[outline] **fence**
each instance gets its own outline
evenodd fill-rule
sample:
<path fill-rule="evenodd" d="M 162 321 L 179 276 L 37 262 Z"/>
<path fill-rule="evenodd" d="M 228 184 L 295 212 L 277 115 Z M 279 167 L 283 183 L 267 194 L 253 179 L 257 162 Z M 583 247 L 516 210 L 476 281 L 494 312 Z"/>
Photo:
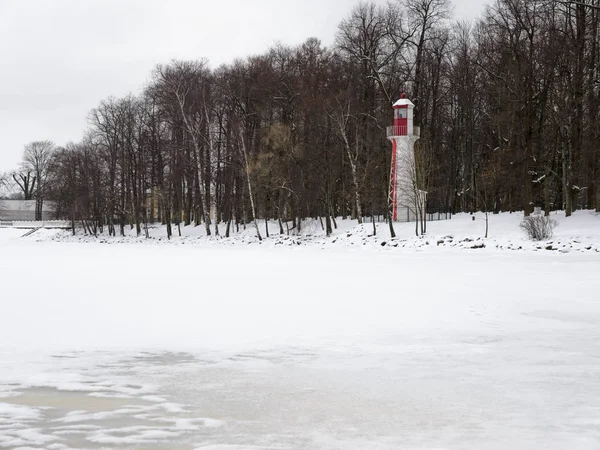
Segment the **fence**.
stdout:
<path fill-rule="evenodd" d="M 20 221 L 4 220 L 0 220 L 0 228 L 9 228 L 30 229 L 45 228 L 64 229 L 71 228 L 71 222 L 69 221 L 52 220 L 42 221 Z"/>
<path fill-rule="evenodd" d="M 427 212 L 426 216 L 427 216 L 426 220 L 428 221 L 432 221 L 449 220 L 452 218 L 452 213 L 447 211 L 435 211 L 433 212 Z"/>
<path fill-rule="evenodd" d="M 428 210 L 425 216 L 427 222 L 435 221 L 448 220 L 452 219 L 452 213 L 445 210 Z M 397 222 L 412 222 L 416 221 L 416 216 L 413 210 L 408 208 L 399 208 L 397 214 Z M 382 215 L 376 215 L 374 216 L 363 216 L 363 223 L 371 223 L 373 220 L 377 223 L 387 222 L 386 216 Z"/>

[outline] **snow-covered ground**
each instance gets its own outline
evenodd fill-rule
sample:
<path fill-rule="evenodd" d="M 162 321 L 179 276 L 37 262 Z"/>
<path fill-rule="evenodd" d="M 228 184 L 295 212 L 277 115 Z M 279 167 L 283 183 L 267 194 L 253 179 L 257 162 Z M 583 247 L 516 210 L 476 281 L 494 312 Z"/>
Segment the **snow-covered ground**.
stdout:
<path fill-rule="evenodd" d="M 387 247 L 388 251 L 397 248 L 414 248 L 424 250 L 432 247 L 521 251 L 548 250 L 562 252 L 600 252 L 600 214 L 592 211 L 578 211 L 566 219 L 563 213 L 552 213 L 550 217 L 558 223 L 553 238 L 543 242 L 533 242 L 527 239 L 519 225 L 523 218 L 522 213 L 503 213 L 498 215 L 488 214 L 488 239 L 485 238 L 486 221 L 484 213 L 454 215 L 451 220 L 432 221 L 427 223 L 427 234 L 416 238 L 414 223 L 395 223 L 396 238 L 391 239 L 388 224 L 377 222 L 375 234 L 371 223 L 358 225 L 356 220 L 337 220 L 337 227 L 330 237 L 326 237 L 322 222 L 315 220 L 305 220 L 299 234 L 293 228 L 288 233 L 285 226 L 283 236 L 279 232 L 279 225 L 273 221 L 268 223 L 270 237 L 258 242 L 254 225 L 250 224 L 237 230 L 233 227 L 229 238 L 224 237 L 226 228 L 225 224 L 220 224 L 220 235 L 215 237 L 213 225 L 211 229 L 212 235 L 207 238 L 204 226 L 189 226 L 173 227 L 173 237 L 167 241 L 166 226 L 154 225 L 149 227 L 149 240 L 143 236 L 136 236 L 135 229 L 126 227 L 124 236 L 108 236 L 106 232 L 97 236 L 86 235 L 80 228 L 74 237 L 70 231 L 40 230 L 30 237 L 36 241 L 111 243 L 186 244 L 218 247 L 239 245 L 258 244 L 264 247 L 281 246 L 309 246 L 325 248 Z M 266 227 L 264 222 L 260 222 L 259 227 L 262 237 L 266 238 Z"/>
<path fill-rule="evenodd" d="M 482 236 L 484 221 L 465 216 L 430 224 L 428 238 L 411 238 L 411 224 L 397 225 L 398 239 L 389 240 L 383 224 L 376 237 L 368 236 L 372 230 L 341 221 L 335 236 L 326 239 L 315 224 L 303 236 L 275 237 L 257 244 L 248 229 L 231 240 L 201 238 L 198 229 L 188 228 L 168 246 L 156 239 L 69 237 L 68 233 L 42 231 L 22 239 L 23 230 L 0 229 L 0 449 L 201 449 L 206 450 L 279 449 L 600 449 L 600 251 L 600 217 L 585 211 L 561 222 L 551 243 L 531 244 L 522 238 L 517 214 L 490 217 L 490 237 L 482 248 L 468 248 Z"/>

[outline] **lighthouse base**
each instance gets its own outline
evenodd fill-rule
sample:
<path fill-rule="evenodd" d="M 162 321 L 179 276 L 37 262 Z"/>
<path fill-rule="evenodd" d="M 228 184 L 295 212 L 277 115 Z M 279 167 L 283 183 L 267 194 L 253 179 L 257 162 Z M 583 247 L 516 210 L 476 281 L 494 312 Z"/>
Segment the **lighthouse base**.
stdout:
<path fill-rule="evenodd" d="M 410 198 L 399 199 L 393 209 L 393 214 L 394 222 L 414 222 L 426 217 L 426 206 L 427 192 L 418 189 Z"/>
<path fill-rule="evenodd" d="M 414 208 L 402 207 L 397 209 L 396 213 L 396 217 L 394 222 L 414 222 L 418 220 L 418 215 Z"/>

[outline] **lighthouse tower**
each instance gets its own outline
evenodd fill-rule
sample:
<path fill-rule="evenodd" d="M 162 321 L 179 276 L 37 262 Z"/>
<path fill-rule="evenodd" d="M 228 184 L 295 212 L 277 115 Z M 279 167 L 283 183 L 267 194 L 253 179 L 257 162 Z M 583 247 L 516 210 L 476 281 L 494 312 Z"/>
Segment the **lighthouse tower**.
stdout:
<path fill-rule="evenodd" d="M 414 149 L 414 144 L 419 138 L 420 132 L 419 128 L 413 125 L 413 113 L 414 105 L 403 93 L 400 99 L 393 105 L 394 117 L 393 126 L 387 128 L 387 137 L 392 143 L 392 155 L 390 199 L 392 206 L 393 221 L 407 222 L 417 220 L 418 214 L 424 211 L 426 193 L 417 189 L 416 182 L 416 171 Z"/>

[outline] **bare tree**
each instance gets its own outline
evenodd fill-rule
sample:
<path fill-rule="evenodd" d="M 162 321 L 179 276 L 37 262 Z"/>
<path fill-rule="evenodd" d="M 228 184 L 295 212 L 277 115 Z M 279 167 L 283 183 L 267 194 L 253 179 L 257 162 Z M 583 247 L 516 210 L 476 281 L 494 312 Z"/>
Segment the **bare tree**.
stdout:
<path fill-rule="evenodd" d="M 420 122 L 421 116 L 420 107 L 421 107 L 423 92 L 422 86 L 424 77 L 423 73 L 426 45 L 433 35 L 432 30 L 442 22 L 449 18 L 451 10 L 451 5 L 450 0 L 406 0 L 406 6 L 411 26 L 414 31 L 414 37 L 411 41 L 415 49 L 414 93 L 413 98 L 415 102 L 415 124 L 424 125 Z"/>
<path fill-rule="evenodd" d="M 244 162 L 245 171 L 249 197 L 250 199 L 251 211 L 258 239 L 262 242 L 262 237 L 259 229 L 254 198 L 252 191 L 252 185 L 250 173 L 250 168 L 246 143 L 245 143 L 242 129 L 240 127 L 239 136 L 239 145 L 241 149 Z"/>
<path fill-rule="evenodd" d="M 194 161 L 198 162 L 199 167 L 195 168 L 198 181 L 198 187 L 197 191 L 202 205 L 206 234 L 211 236 L 210 223 L 210 204 L 209 200 L 210 192 L 206 188 L 203 175 L 207 173 L 208 169 L 205 164 L 205 159 L 198 155 L 203 155 L 201 140 L 206 140 L 212 146 L 212 138 L 201 135 L 206 128 L 210 134 L 210 123 L 206 123 L 207 116 L 207 107 L 201 103 L 206 98 L 201 95 L 202 83 L 209 75 L 206 61 L 174 61 L 171 65 L 157 67 L 155 74 L 157 84 L 155 90 L 162 90 L 171 96 L 180 115 L 185 132 L 190 138 L 195 154 Z"/>
<path fill-rule="evenodd" d="M 360 191 L 360 185 L 357 167 L 358 161 L 360 154 L 360 147 L 358 142 L 355 142 L 354 151 L 352 148 L 348 136 L 348 123 L 351 117 L 350 112 L 350 104 L 349 102 L 344 105 L 343 106 L 339 100 L 336 110 L 330 114 L 330 116 L 343 143 L 346 154 L 347 155 L 351 170 L 352 180 L 354 186 L 356 214 L 359 224 L 363 223 Z"/>
<path fill-rule="evenodd" d="M 9 175 L 6 173 L 0 173 L 0 190 L 7 190 L 9 187 Z"/>
<path fill-rule="evenodd" d="M 35 176 L 35 180 L 31 184 L 31 190 L 33 190 L 36 202 L 35 213 L 35 220 L 42 220 L 43 205 L 45 197 L 46 181 L 51 167 L 53 154 L 55 150 L 55 144 L 50 141 L 34 141 L 25 146 L 22 163 L 23 171 L 27 173 L 25 179 L 21 173 L 22 186 L 21 187 L 25 194 L 31 171 Z M 37 180 L 37 187 L 32 188 Z M 19 185 L 16 175 L 14 178 Z"/>
<path fill-rule="evenodd" d="M 14 181 L 17 185 L 23 194 L 24 200 L 29 200 L 33 199 L 34 191 L 36 184 L 37 177 L 31 175 L 31 170 L 27 171 L 17 172 L 12 172 L 12 177 Z"/>

